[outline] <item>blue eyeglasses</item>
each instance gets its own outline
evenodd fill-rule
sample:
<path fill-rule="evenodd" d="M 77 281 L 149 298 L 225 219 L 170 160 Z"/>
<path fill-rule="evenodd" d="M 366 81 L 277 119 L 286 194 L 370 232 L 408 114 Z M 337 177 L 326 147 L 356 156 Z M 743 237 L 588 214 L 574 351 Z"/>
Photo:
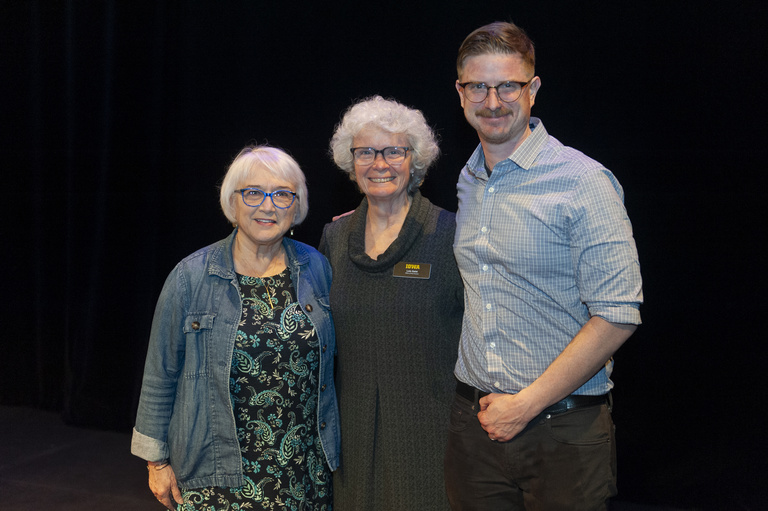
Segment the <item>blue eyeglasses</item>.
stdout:
<path fill-rule="evenodd" d="M 245 188 L 234 190 L 234 193 L 240 193 L 242 197 L 244 204 L 250 207 L 259 207 L 268 196 L 276 208 L 283 209 L 287 209 L 291 207 L 296 198 L 296 193 L 289 190 L 276 190 L 270 193 L 265 192 L 257 188 Z"/>

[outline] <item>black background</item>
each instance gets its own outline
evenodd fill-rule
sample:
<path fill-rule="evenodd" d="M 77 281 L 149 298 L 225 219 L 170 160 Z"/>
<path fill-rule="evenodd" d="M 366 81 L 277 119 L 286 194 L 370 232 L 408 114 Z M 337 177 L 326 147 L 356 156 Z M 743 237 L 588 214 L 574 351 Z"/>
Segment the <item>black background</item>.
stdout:
<path fill-rule="evenodd" d="M 759 509 L 768 505 L 765 421 L 765 220 L 766 102 L 762 77 L 768 50 L 763 2 L 431 1 L 401 3 L 236 1 L 1 1 L 0 6 L 0 60 L 3 190 L 2 304 L 0 404 L 59 410 L 70 425 L 127 431 L 132 427 L 152 312 L 164 278 L 179 259 L 231 232 L 218 206 L 217 185 L 239 148 L 250 142 L 275 144 L 293 154 L 307 174 L 311 213 L 294 237 L 315 246 L 330 216 L 356 207 L 361 195 L 328 158 L 327 143 L 342 112 L 355 100 L 377 93 L 422 110 L 440 136 L 442 155 L 421 191 L 437 205 L 456 210 L 455 185 L 459 170 L 477 144 L 476 134 L 465 122 L 454 87 L 456 51 L 464 37 L 477 26 L 496 20 L 512 20 L 527 30 L 537 47 L 537 72 L 543 83 L 533 110 L 553 136 L 607 165 L 623 184 L 639 250 L 645 286 L 644 324 L 616 356 L 615 418 L 619 436 L 620 495 L 623 499 L 706 509 Z"/>

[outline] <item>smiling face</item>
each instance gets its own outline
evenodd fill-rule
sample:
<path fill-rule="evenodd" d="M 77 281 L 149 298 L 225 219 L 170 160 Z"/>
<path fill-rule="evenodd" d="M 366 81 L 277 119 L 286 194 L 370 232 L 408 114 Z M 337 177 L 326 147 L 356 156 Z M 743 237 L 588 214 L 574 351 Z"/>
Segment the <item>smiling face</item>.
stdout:
<path fill-rule="evenodd" d="M 354 164 L 355 178 L 361 191 L 368 197 L 369 201 L 396 201 L 407 200 L 407 189 L 410 177 L 411 155 L 410 150 L 401 165 L 391 165 L 387 163 L 381 154 L 376 154 L 373 164 L 365 165 Z M 408 147 L 409 143 L 407 136 L 403 134 L 393 134 L 374 127 L 369 127 L 362 130 L 354 137 L 352 147 L 370 147 L 377 150 L 395 146 Z"/>
<path fill-rule="evenodd" d="M 251 207 L 245 204 L 240 193 L 234 193 L 232 198 L 234 202 L 236 219 L 239 229 L 238 233 L 239 241 L 255 249 L 259 246 L 270 245 L 281 242 L 284 235 L 293 224 L 298 206 L 298 201 L 294 201 L 292 205 L 286 209 L 276 208 L 268 196 L 259 207 Z M 269 170 L 257 165 L 250 173 L 247 179 L 239 183 L 237 189 L 253 187 L 269 193 L 279 190 L 287 190 L 295 192 L 295 185 L 285 180 L 275 177 Z"/>
<path fill-rule="evenodd" d="M 504 149 L 510 155 L 530 133 L 529 123 L 531 110 L 541 81 L 536 77 L 522 92 L 520 98 L 515 102 L 507 103 L 500 100 L 495 90 L 490 90 L 484 102 L 474 103 L 465 98 L 459 82 L 483 82 L 491 86 L 507 81 L 527 82 L 533 74 L 519 54 L 481 54 L 466 59 L 460 79 L 455 83 L 467 121 L 477 132 L 484 149 Z"/>

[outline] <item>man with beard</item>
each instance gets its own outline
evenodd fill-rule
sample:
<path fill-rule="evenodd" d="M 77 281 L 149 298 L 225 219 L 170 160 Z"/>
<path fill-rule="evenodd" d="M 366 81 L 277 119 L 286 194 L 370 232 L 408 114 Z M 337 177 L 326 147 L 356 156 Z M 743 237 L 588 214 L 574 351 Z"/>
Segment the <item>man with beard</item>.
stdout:
<path fill-rule="evenodd" d="M 640 270 L 631 225 L 623 204 L 623 191 L 613 174 L 602 165 L 548 135 L 541 120 L 529 116 L 542 80 L 536 74 L 533 44 L 522 30 L 510 23 L 493 23 L 473 31 L 459 48 L 456 89 L 467 120 L 476 130 L 481 142 L 461 172 L 458 183 L 459 204 L 454 250 L 465 287 L 465 313 L 455 374 L 458 379 L 445 462 L 447 491 L 453 510 L 543 509 L 604 510 L 616 492 L 615 448 L 610 395 L 614 353 L 638 327 L 642 297 Z"/>

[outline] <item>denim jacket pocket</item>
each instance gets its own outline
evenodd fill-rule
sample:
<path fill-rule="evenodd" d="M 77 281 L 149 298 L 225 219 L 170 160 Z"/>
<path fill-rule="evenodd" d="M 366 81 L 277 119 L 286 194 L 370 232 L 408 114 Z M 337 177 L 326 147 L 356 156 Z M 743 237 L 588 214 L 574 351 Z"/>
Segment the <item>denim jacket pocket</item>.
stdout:
<path fill-rule="evenodd" d="M 183 331 L 185 336 L 185 357 L 184 372 L 183 376 L 186 378 L 205 377 L 209 374 L 208 359 L 209 350 L 206 348 L 211 341 L 212 332 L 216 315 L 209 313 L 189 313 L 185 318 L 183 327 Z"/>
<path fill-rule="evenodd" d="M 330 300 L 328 295 L 318 295 L 316 298 L 318 304 L 326 311 L 330 311 L 331 307 L 330 306 Z"/>

